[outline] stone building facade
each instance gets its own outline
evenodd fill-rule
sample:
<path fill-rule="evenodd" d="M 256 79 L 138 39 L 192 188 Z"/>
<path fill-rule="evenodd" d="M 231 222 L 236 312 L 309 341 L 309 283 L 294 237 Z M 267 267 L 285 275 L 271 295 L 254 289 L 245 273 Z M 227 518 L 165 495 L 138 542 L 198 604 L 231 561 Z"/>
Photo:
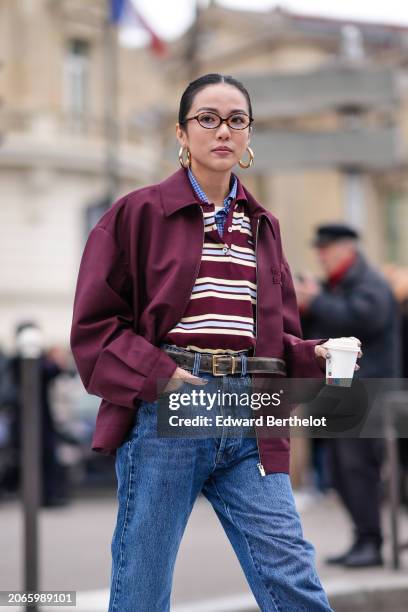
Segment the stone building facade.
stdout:
<path fill-rule="evenodd" d="M 107 195 L 107 175 L 106 112 L 112 94 L 106 72 L 107 27 L 106 22 L 106 1 L 100 0 L 0 0 L 0 135 L 1 232 L 0 249 L 0 344 L 4 347 L 12 347 L 14 325 L 24 319 L 33 319 L 41 323 L 47 344 L 57 343 L 68 346 L 73 296 L 79 261 L 89 229 L 113 198 Z M 146 50 L 120 48 L 118 62 L 119 113 L 117 127 L 120 136 L 117 193 L 124 193 L 156 179 L 161 147 L 155 131 L 142 128 L 158 116 L 154 106 L 163 96 L 162 79 L 150 77 L 161 64 Z M 145 108 L 150 111 L 141 116 L 138 111 Z M 148 87 L 139 86 L 148 80 Z"/>

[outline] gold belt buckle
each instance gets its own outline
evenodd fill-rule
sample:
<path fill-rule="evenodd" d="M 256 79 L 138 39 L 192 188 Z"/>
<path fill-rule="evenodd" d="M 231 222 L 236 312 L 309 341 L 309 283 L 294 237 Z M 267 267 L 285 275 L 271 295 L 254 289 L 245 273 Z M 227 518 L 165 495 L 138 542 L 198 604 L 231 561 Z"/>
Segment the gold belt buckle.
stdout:
<path fill-rule="evenodd" d="M 217 358 L 225 359 L 226 358 L 231 359 L 231 374 L 234 374 L 236 370 L 236 359 L 234 356 L 224 355 L 213 355 L 212 358 L 212 372 L 213 376 L 221 376 L 226 375 L 226 374 L 218 372 L 217 370 L 217 366 L 219 366 L 218 361 L 217 363 Z"/>

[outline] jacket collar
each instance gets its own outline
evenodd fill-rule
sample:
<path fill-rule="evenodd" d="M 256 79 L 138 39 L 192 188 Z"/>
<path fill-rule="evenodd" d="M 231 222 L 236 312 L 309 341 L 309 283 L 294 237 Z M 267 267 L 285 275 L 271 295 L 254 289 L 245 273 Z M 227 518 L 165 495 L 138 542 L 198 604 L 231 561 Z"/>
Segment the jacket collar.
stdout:
<path fill-rule="evenodd" d="M 188 206 L 200 204 L 193 190 L 186 171 L 182 167 L 159 184 L 159 188 L 162 206 L 166 217 L 170 216 L 174 213 Z M 247 202 L 249 217 L 255 217 L 266 216 L 273 230 L 273 226 L 267 210 L 257 202 L 255 198 L 248 192 L 237 176 L 237 194 L 236 199 Z"/>

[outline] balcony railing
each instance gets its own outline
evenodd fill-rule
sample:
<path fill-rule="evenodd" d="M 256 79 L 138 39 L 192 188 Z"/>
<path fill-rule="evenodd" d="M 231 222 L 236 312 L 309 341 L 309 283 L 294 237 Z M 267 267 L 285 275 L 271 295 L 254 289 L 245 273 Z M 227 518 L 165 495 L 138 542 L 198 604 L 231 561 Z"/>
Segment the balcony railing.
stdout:
<path fill-rule="evenodd" d="M 89 115 L 76 116 L 62 113 L 41 113 L 5 109 L 1 114 L 1 121 L 2 131 L 5 137 L 10 133 L 48 138 L 61 137 L 96 140 L 104 140 L 106 136 L 106 124 L 104 119 Z M 141 144 L 143 136 L 131 120 L 125 121 L 121 120 L 119 124 L 119 132 L 121 141 L 131 144 Z"/>

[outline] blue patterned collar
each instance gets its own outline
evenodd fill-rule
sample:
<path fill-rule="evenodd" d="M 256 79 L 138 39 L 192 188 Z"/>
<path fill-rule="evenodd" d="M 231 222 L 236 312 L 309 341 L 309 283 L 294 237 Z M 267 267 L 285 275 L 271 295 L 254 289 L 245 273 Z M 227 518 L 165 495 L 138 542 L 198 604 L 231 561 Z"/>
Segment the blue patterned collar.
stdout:
<path fill-rule="evenodd" d="M 200 186 L 190 167 L 188 169 L 188 176 L 191 184 L 196 194 L 200 200 L 205 203 L 210 203 L 205 193 Z M 229 194 L 224 200 L 224 208 L 227 208 L 230 202 L 236 198 L 237 190 L 237 179 L 233 174 L 233 182 L 232 187 Z"/>

